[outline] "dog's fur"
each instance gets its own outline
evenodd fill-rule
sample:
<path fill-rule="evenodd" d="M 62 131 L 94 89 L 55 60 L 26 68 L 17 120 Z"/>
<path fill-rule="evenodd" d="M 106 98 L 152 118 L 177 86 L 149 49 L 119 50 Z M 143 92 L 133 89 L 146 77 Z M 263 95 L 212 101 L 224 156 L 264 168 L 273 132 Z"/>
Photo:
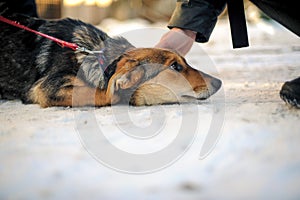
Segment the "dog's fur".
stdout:
<path fill-rule="evenodd" d="M 91 25 L 78 20 L 66 19 L 49 21 L 20 15 L 5 16 L 33 29 L 69 42 L 75 43 L 90 50 L 100 50 L 104 52 L 97 56 L 84 53 L 61 47 L 54 42 L 42 37 L 4 23 L 0 21 L 0 97 L 7 99 L 20 99 L 25 103 L 37 103 L 43 107 L 56 106 L 84 106 L 88 105 L 103 106 L 124 102 L 129 102 L 133 105 L 147 105 L 182 102 L 187 102 L 204 99 L 215 93 L 221 87 L 221 81 L 206 74 L 190 67 L 182 56 L 170 50 L 150 48 L 135 48 L 125 39 L 121 37 L 110 38 L 107 34 Z M 99 65 L 99 57 L 104 64 Z"/>

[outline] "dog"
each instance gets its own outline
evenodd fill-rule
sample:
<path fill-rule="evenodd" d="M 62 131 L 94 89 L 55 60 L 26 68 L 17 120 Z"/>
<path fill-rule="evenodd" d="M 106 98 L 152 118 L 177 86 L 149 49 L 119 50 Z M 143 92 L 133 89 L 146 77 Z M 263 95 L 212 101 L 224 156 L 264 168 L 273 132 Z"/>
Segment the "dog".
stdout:
<path fill-rule="evenodd" d="M 135 106 L 195 102 L 206 99 L 218 91 L 221 86 L 221 81 L 216 78 L 195 69 L 188 65 L 185 59 L 177 53 L 171 50 L 154 48 L 136 48 L 123 37 L 110 37 L 104 32 L 90 24 L 69 18 L 56 20 L 47 20 L 16 14 L 7 16 L 1 15 L 30 28 L 63 40 L 74 43 L 81 47 L 98 52 L 94 54 L 88 54 L 82 51 L 63 48 L 52 41 L 45 38 L 2 22 L 0 22 L 0 66 L 0 98 L 5 99 L 21 99 L 24 104 L 38 104 L 42 107 L 61 106 L 107 106 L 115 104 L 128 103 Z"/>

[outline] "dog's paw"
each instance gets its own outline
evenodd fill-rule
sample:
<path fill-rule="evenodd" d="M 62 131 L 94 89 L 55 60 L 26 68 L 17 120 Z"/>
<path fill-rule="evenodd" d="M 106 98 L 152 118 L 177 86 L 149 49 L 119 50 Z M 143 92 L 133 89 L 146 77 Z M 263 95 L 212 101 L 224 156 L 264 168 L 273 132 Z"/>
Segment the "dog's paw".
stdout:
<path fill-rule="evenodd" d="M 111 105 L 116 104 L 121 100 L 120 96 L 116 93 L 110 90 L 107 90 L 105 94 L 106 98 L 106 104 Z"/>
<path fill-rule="evenodd" d="M 115 104 L 119 102 L 121 98 L 120 97 L 119 95 L 115 94 L 113 94 L 110 98 L 110 100 L 111 104 Z"/>

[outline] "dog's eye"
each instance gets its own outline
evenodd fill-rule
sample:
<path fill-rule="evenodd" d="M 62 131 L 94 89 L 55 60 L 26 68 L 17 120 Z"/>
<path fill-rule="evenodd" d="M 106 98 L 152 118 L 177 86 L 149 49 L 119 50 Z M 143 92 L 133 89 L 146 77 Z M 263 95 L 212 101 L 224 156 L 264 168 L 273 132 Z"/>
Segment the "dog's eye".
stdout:
<path fill-rule="evenodd" d="M 178 72 L 181 72 L 183 70 L 183 66 L 179 64 L 176 62 L 175 62 L 171 64 L 170 67 L 172 69 Z"/>

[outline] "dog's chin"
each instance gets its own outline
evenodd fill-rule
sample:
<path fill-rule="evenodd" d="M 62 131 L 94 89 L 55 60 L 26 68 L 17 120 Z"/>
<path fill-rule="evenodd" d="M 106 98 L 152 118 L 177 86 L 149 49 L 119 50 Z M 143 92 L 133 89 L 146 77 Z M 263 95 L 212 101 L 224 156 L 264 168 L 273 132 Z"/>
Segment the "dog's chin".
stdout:
<path fill-rule="evenodd" d="M 127 102 L 129 102 L 129 104 L 135 106 L 154 105 L 159 105 L 174 104 L 196 103 L 196 104 L 200 101 L 202 101 L 207 99 L 211 96 L 204 94 L 199 96 L 185 95 L 181 95 L 175 96 L 177 95 L 167 94 L 168 95 L 161 94 L 161 96 L 155 96 L 157 97 L 152 96 L 144 95 L 146 94 L 141 95 L 137 93 L 134 93 Z"/>
<path fill-rule="evenodd" d="M 204 90 L 198 93 L 194 92 L 194 93 L 185 94 L 181 95 L 181 98 L 185 99 L 187 101 L 200 101 L 205 100 L 207 99 L 215 93 L 216 92 L 213 92 L 209 90 Z"/>

